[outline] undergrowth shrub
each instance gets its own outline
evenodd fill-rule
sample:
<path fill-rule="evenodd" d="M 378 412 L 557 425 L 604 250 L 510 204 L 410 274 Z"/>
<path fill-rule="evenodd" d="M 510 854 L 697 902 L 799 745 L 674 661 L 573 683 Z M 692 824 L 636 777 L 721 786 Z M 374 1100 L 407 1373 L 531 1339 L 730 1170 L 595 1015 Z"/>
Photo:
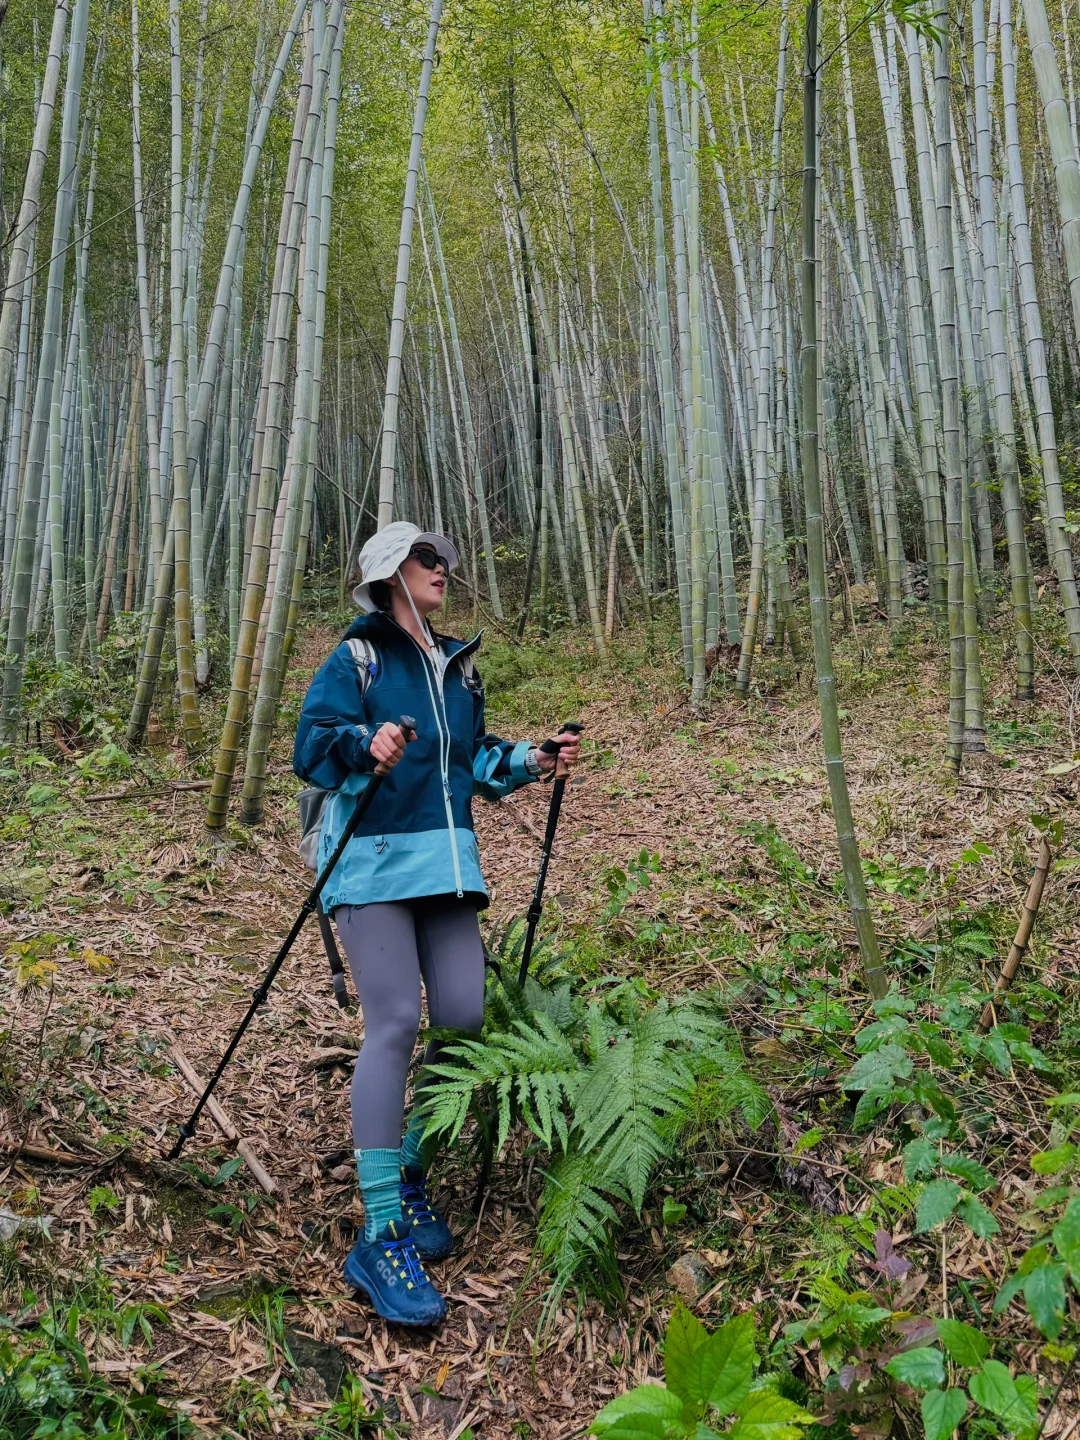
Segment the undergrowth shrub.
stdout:
<path fill-rule="evenodd" d="M 615 1440 L 649 1440 L 649 1436 L 672 1440 L 711 1440 L 720 1435 L 730 1435 L 735 1440 L 797 1440 L 814 1418 L 788 1392 L 792 1377 L 776 1369 L 757 1374 L 754 1313 L 739 1314 L 711 1334 L 692 1313 L 679 1303 L 668 1322 L 664 1346 L 665 1385 L 643 1384 L 606 1404 L 590 1427 L 589 1433 Z"/>
<path fill-rule="evenodd" d="M 549 946 L 539 954 L 523 989 L 516 984 L 519 925 L 504 937 L 500 970 L 489 974 L 485 1028 L 479 1040 L 458 1039 L 444 1047 L 440 1061 L 428 1068 L 437 1081 L 423 1093 L 428 1135 L 456 1141 L 472 1113 L 498 1155 L 519 1126 L 526 1127 L 548 1156 L 538 1230 L 538 1252 L 554 1273 L 556 1293 L 574 1279 L 601 1278 L 621 1294 L 611 1241 L 628 1211 L 638 1215 L 678 1143 L 700 1115 L 703 1090 L 711 1113 L 739 1116 L 750 1129 L 757 1129 L 771 1110 L 764 1089 L 745 1071 L 735 1036 L 708 994 L 669 1001 L 637 979 L 584 983 L 566 973 L 560 958 Z"/>
<path fill-rule="evenodd" d="M 15 1321 L 5 1316 L 0 1324 L 7 1333 L 0 1335 L 0 1434 L 12 1440 L 78 1440 L 84 1436 L 101 1436 L 116 1440 L 179 1440 L 195 1434 L 195 1428 L 187 1414 L 160 1403 L 155 1393 L 157 1373 L 151 1364 L 140 1372 L 141 1392 L 115 1389 L 92 1368 L 83 1336 L 89 1331 L 109 1329 L 126 1349 L 132 1342 L 151 1341 L 151 1320 L 164 1320 L 164 1313 L 156 1306 L 129 1305 L 121 1309 L 75 1303 L 65 1307 L 48 1306 L 35 1321 L 29 1304 Z"/>

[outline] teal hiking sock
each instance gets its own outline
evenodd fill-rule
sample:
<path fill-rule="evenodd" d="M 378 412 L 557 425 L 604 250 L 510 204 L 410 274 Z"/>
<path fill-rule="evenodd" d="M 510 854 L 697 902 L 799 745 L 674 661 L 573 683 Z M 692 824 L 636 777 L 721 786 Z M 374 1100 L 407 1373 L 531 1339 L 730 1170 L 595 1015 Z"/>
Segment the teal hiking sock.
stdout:
<path fill-rule="evenodd" d="M 423 1158 L 423 1147 L 426 1119 L 415 1112 L 409 1122 L 400 1151 L 400 1164 L 402 1168 L 409 1168 L 423 1171 L 425 1168 Z"/>
<path fill-rule="evenodd" d="M 359 1185 L 365 1208 L 365 1240 L 372 1241 L 382 1232 L 390 1221 L 401 1221 L 400 1180 L 400 1152 L 396 1149 L 382 1148 L 376 1149 L 355 1150 L 359 1179 Z"/>

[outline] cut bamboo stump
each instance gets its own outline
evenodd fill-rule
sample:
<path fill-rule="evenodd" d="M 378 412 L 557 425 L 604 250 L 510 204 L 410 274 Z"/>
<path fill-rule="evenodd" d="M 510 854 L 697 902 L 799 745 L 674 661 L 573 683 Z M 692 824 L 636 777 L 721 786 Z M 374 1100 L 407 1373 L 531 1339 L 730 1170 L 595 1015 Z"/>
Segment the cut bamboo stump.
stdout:
<path fill-rule="evenodd" d="M 1029 944 L 1052 860 L 1052 853 L 1048 840 L 1042 836 L 1035 868 L 1030 881 L 1018 927 L 1009 953 L 996 982 L 993 995 L 984 1008 L 978 1026 L 979 1031 L 985 1034 L 995 1022 L 996 1007 L 1012 984 Z"/>
<path fill-rule="evenodd" d="M 250 1142 L 240 1136 L 236 1128 L 216 1098 L 212 1096 L 208 1099 L 206 1107 L 221 1131 L 241 1155 L 259 1186 L 268 1194 L 277 1194 L 278 1185 L 266 1170 Z M 204 1083 L 182 1050 L 172 1032 L 166 1032 L 170 1045 L 170 1056 L 196 1097 L 201 1096 L 205 1089 Z"/>

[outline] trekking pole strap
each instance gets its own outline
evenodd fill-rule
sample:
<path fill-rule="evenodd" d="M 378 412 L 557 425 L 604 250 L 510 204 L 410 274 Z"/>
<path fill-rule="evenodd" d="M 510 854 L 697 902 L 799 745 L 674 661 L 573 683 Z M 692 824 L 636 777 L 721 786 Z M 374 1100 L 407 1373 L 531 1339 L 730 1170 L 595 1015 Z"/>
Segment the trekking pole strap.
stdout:
<path fill-rule="evenodd" d="M 341 956 L 338 950 L 330 918 L 320 904 L 315 913 L 330 969 L 336 1003 L 341 1010 L 349 1009 L 349 998 Z"/>

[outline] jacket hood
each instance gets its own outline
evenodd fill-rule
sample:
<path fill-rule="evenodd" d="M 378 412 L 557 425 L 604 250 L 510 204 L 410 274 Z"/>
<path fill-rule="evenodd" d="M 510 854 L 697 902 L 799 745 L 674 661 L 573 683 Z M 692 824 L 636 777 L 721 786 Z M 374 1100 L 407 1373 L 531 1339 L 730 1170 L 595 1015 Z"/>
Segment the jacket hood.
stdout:
<path fill-rule="evenodd" d="M 377 643 L 381 642 L 390 644 L 401 643 L 406 637 L 406 633 L 392 618 L 382 611 L 372 611 L 356 617 L 343 636 L 343 641 L 358 638 Z M 485 630 L 481 630 L 468 641 L 431 631 L 435 639 L 450 656 L 463 648 L 478 648 Z"/>

